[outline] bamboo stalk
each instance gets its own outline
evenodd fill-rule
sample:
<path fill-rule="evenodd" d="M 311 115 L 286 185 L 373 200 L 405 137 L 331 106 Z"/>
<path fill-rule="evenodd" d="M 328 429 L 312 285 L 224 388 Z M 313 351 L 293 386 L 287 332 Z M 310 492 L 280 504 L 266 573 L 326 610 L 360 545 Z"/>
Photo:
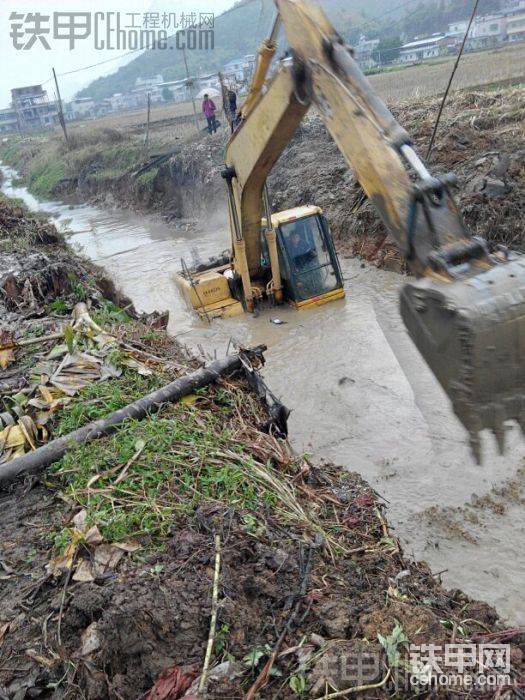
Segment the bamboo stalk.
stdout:
<path fill-rule="evenodd" d="M 215 536 L 215 562 L 213 586 L 212 599 L 212 611 L 210 625 L 210 629 L 207 647 L 203 668 L 198 688 L 200 694 L 205 688 L 209 666 L 214 644 L 216 630 L 218 607 L 218 597 L 220 570 L 221 552 L 221 542 L 220 537 L 217 533 Z"/>

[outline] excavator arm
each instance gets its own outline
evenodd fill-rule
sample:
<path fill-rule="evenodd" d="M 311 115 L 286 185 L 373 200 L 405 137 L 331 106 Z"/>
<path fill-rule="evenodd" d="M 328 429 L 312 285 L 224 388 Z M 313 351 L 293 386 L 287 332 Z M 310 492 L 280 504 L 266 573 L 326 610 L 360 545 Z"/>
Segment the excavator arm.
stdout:
<path fill-rule="evenodd" d="M 249 307 L 251 300 L 250 278 L 260 266 L 260 227 L 266 178 L 311 105 L 315 105 L 334 140 L 416 276 L 401 292 L 401 313 L 411 337 L 451 399 L 456 413 L 469 432 L 474 453 L 480 459 L 479 431 L 491 427 L 503 451 L 506 419 L 514 419 L 525 426 L 525 265 L 522 259 L 503 250 L 490 255 L 485 242 L 467 232 L 450 190 L 456 181 L 453 176 L 432 177 L 413 147 L 411 139 L 374 92 L 352 57 L 352 51 L 343 41 L 319 7 L 308 0 L 275 0 L 278 15 L 271 37 L 262 44 L 251 91 L 240 113 L 241 122 L 227 146 L 225 177 L 228 183 L 235 263 L 243 281 L 244 295 Z M 291 54 L 281 64 L 264 92 L 265 77 L 276 48 L 275 38 L 280 21 L 284 27 Z M 273 268 L 275 286 L 279 275 Z"/>

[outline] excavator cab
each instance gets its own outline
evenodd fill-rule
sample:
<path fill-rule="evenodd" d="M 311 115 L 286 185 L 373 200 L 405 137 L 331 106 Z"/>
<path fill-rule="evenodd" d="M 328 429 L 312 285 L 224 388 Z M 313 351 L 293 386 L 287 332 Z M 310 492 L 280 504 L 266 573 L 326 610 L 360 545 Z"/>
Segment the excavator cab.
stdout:
<path fill-rule="evenodd" d="M 302 308 L 314 305 L 320 305 L 345 296 L 342 274 L 328 224 L 319 207 L 313 206 L 304 206 L 277 213 L 272 215 L 272 225 L 276 231 L 279 260 L 284 299 L 296 308 Z"/>

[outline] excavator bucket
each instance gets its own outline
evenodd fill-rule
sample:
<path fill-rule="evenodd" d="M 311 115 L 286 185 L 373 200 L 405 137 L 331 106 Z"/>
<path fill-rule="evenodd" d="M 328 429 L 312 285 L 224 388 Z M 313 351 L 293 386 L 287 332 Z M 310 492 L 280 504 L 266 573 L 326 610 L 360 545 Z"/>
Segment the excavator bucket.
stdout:
<path fill-rule="evenodd" d="M 406 285 L 401 294 L 401 312 L 404 322 L 413 341 L 452 401 L 455 413 L 470 434 L 471 446 L 477 461 L 481 462 L 480 431 L 487 428 L 493 431 L 502 454 L 505 442 L 505 421 L 516 420 L 525 432 L 525 259 L 518 258 L 496 264 L 484 271 L 477 267 L 475 274 L 450 281 L 440 281 L 435 277 L 426 277 Z"/>

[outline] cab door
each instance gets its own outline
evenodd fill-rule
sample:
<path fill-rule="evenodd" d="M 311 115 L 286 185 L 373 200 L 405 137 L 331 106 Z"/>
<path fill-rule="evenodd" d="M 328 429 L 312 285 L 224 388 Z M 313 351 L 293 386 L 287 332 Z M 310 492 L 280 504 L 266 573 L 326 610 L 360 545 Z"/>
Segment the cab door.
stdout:
<path fill-rule="evenodd" d="M 324 216 L 316 214 L 279 224 L 277 231 L 282 278 L 286 298 L 297 304 L 331 295 L 338 289 L 343 297 L 343 281 L 339 263 L 328 224 Z"/>

